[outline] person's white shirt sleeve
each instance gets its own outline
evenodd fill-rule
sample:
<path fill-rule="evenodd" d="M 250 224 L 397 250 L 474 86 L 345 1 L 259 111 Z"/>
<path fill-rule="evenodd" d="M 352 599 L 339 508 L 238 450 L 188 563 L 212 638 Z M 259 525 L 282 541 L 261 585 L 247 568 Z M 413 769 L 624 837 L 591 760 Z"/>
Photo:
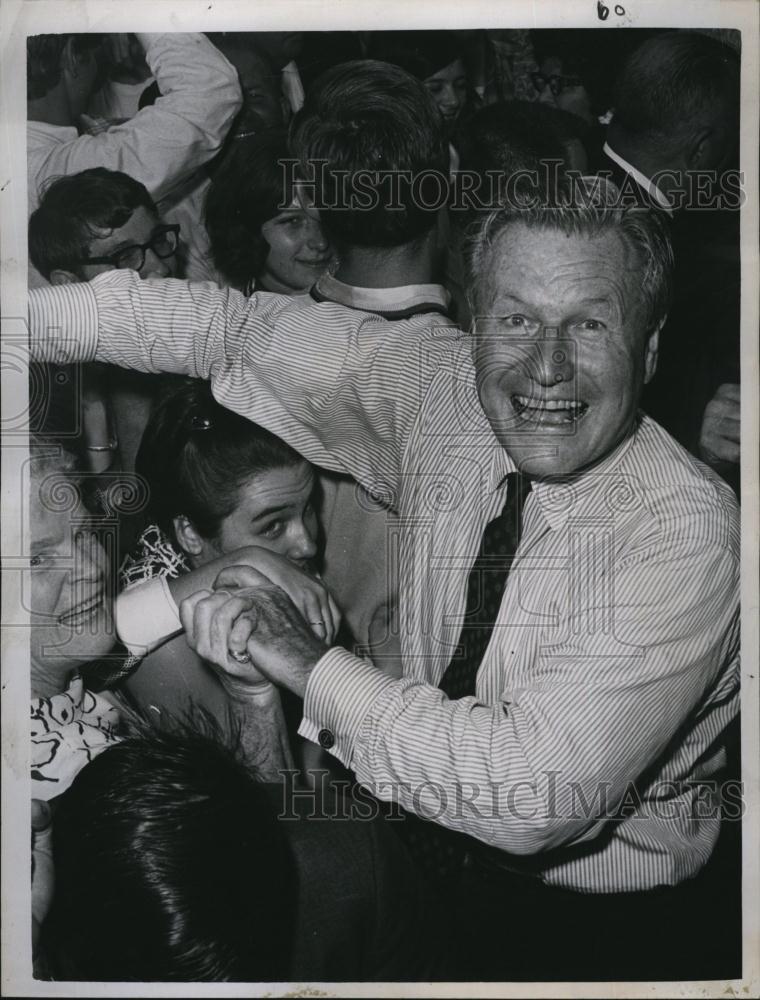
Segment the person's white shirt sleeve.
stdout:
<path fill-rule="evenodd" d="M 242 103 L 242 97 L 237 72 L 223 55 L 203 34 L 197 33 L 137 34 L 146 51 L 146 60 L 161 92 L 155 104 L 140 111 L 130 120 L 97 135 L 81 135 L 68 142 L 46 144 L 30 150 L 30 182 L 36 189 L 29 192 L 30 207 L 34 206 L 45 181 L 53 177 L 73 174 L 96 166 L 126 173 L 145 185 L 154 200 L 160 200 L 213 157 L 219 150 Z"/>
<path fill-rule="evenodd" d="M 157 577 L 135 585 L 119 594 L 115 602 L 115 617 L 118 637 L 133 656 L 145 656 L 168 639 L 182 630 L 178 609 L 165 577 Z"/>

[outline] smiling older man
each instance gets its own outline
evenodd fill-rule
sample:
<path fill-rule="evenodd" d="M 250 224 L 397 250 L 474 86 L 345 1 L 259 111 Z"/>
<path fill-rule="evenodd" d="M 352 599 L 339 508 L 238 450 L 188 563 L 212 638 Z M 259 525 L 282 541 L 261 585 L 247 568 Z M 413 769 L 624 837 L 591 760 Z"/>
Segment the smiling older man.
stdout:
<path fill-rule="evenodd" d="M 200 596 L 182 607 L 186 627 L 216 615 L 218 643 L 203 654 L 245 677 L 244 649 L 270 678 L 304 697 L 303 735 L 331 751 L 377 794 L 464 836 L 463 971 L 474 978 L 688 978 L 707 941 L 696 876 L 712 853 L 719 832 L 719 780 L 725 759 L 721 736 L 738 711 L 738 517 L 731 490 L 637 409 L 641 387 L 655 369 L 658 334 L 665 318 L 672 258 L 662 223 L 645 210 L 620 210 L 606 191 L 563 190 L 549 208 L 527 198 L 484 219 L 470 259 L 475 338 L 450 326 L 388 320 L 328 302 L 239 295 L 178 282 L 143 282 L 128 274 L 105 275 L 86 285 L 36 293 L 32 303 L 33 343 L 45 358 L 61 352 L 151 371 L 169 370 L 207 377 L 224 404 L 277 431 L 313 462 L 352 473 L 366 488 L 389 497 L 400 514 L 400 626 L 404 673 L 398 681 L 342 649 L 321 647 L 281 592 L 265 584 L 254 594 Z"/>

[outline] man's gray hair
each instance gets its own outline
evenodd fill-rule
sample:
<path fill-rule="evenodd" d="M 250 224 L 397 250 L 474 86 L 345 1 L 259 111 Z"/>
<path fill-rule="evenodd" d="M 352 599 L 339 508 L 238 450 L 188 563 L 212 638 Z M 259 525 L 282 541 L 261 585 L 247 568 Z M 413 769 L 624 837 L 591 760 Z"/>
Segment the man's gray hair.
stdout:
<path fill-rule="evenodd" d="M 469 230 L 464 249 L 468 295 L 474 317 L 484 300 L 483 275 L 487 272 L 486 261 L 492 247 L 510 225 L 520 223 L 530 229 L 550 229 L 570 235 L 596 236 L 615 230 L 636 254 L 642 270 L 641 288 L 646 308 L 646 332 L 652 332 L 667 314 L 672 294 L 673 256 L 670 239 L 661 212 L 629 203 L 614 184 L 604 177 L 564 177 L 552 193 L 537 191 L 535 186 L 515 187 L 505 204 L 483 215 Z"/>

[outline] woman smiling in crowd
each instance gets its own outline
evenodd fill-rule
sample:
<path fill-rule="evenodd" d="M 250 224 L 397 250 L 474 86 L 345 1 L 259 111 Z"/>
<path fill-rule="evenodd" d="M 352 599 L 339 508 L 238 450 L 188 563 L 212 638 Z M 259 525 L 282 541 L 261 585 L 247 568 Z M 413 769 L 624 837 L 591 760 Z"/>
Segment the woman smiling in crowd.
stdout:
<path fill-rule="evenodd" d="M 290 295 L 308 291 L 333 260 L 332 249 L 322 230 L 317 212 L 299 201 L 287 167 L 281 164 L 289 158 L 284 131 L 274 130 L 237 137 L 215 174 L 207 196 L 205 220 L 215 265 L 227 284 L 248 294 L 261 290 Z"/>
<path fill-rule="evenodd" d="M 414 31 L 410 32 L 385 32 L 376 34 L 371 50 L 373 57 L 402 67 L 423 82 L 433 98 L 442 116 L 447 136 L 451 137 L 465 109 L 468 99 L 468 76 L 463 54 L 463 47 L 456 32 L 450 31 Z"/>

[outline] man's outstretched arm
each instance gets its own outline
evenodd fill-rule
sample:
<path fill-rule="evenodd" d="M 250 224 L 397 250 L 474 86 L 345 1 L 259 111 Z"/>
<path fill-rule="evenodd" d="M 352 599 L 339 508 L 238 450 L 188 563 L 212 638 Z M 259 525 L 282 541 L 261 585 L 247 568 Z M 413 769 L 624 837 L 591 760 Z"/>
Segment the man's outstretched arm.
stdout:
<path fill-rule="evenodd" d="M 379 482 L 396 485 L 404 449 L 414 429 L 431 377 L 457 368 L 450 358 L 455 351 L 469 364 L 469 344 L 455 327 L 434 330 L 419 324 L 387 323 L 372 315 L 331 303 L 267 294 L 246 297 L 233 290 L 169 279 L 141 281 L 135 272 L 111 271 L 85 283 L 35 290 L 30 293 L 30 333 L 33 357 L 61 364 L 96 360 L 150 373 L 171 372 L 211 380 L 214 394 L 223 405 L 277 433 L 312 462 L 337 471 L 347 471 L 371 491 Z"/>

